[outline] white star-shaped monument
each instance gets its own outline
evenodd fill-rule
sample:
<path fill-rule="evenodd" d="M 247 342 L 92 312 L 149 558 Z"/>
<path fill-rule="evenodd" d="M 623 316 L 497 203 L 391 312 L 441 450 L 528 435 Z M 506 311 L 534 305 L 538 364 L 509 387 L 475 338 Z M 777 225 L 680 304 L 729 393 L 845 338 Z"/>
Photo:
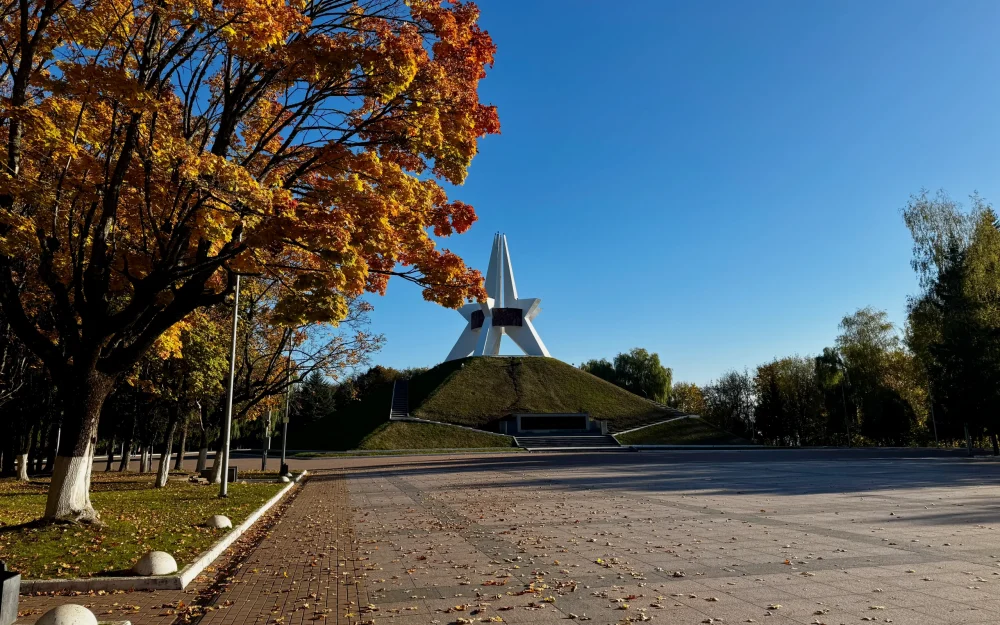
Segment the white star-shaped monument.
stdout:
<path fill-rule="evenodd" d="M 540 312 L 540 298 L 518 298 L 506 237 L 498 233 L 494 238 L 485 284 L 488 297 L 485 302 L 468 304 L 459 309 L 460 314 L 468 321 L 466 326 L 446 360 L 453 360 L 470 356 L 499 356 L 501 337 L 506 333 L 528 356 L 546 356 L 550 355 L 532 323 L 532 319 Z"/>

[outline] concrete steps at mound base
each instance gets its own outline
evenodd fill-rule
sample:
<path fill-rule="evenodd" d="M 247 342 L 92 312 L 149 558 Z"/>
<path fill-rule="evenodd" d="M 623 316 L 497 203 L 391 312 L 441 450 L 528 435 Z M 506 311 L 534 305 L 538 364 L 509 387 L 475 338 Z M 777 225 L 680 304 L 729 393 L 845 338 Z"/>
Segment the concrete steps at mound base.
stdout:
<path fill-rule="evenodd" d="M 394 384 L 390 414 L 390 419 L 404 418 L 409 416 L 408 407 L 408 381 L 404 380 L 396 380 Z"/>
<path fill-rule="evenodd" d="M 597 435 L 577 434 L 575 435 L 549 435 L 527 436 L 515 436 L 515 442 L 517 446 L 529 450 L 610 450 L 625 451 L 630 448 L 623 447 L 610 435 Z"/>

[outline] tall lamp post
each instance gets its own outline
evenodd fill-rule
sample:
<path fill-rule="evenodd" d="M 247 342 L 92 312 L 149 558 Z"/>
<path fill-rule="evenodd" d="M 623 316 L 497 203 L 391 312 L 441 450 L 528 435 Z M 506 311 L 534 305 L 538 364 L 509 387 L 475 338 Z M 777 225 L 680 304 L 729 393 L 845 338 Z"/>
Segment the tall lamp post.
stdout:
<path fill-rule="evenodd" d="M 271 434 L 273 410 L 269 409 L 267 413 L 267 420 L 264 426 L 265 428 L 262 438 L 262 471 L 267 471 L 267 466 L 268 454 L 270 447 Z"/>
<path fill-rule="evenodd" d="M 221 479 L 219 497 L 228 497 L 228 482 L 233 399 L 235 376 L 235 360 L 236 356 L 240 287 L 240 275 L 236 274 L 236 278 L 231 343 L 230 362 L 224 423 L 223 440 L 222 474 Z"/>
<path fill-rule="evenodd" d="M 292 336 L 290 333 L 286 370 L 286 374 L 288 377 L 288 385 L 286 391 L 286 397 L 285 414 L 283 420 L 282 446 L 281 457 L 281 465 L 280 467 L 281 475 L 287 475 L 288 471 L 286 463 L 287 439 L 287 433 L 290 414 L 290 403 L 292 390 L 291 369 L 292 357 L 291 359 L 292 349 Z"/>

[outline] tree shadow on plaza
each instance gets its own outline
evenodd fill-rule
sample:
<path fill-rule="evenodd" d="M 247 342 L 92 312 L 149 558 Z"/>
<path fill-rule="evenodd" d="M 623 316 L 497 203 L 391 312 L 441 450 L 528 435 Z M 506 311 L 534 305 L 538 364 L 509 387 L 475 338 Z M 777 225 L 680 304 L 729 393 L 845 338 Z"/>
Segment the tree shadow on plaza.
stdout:
<path fill-rule="evenodd" d="M 1000 462 L 984 459 L 970 459 L 949 450 L 864 450 L 781 450 L 740 453 L 715 451 L 671 453 L 525 454 L 498 457 L 440 458 L 392 458 L 366 459 L 367 466 L 354 466 L 348 471 L 357 476 L 403 478 L 419 489 L 434 489 L 446 487 L 493 488 L 500 486 L 577 491 L 585 490 L 674 495 L 764 495 L 787 496 L 823 494 L 857 494 L 922 488 L 926 489 L 1000 485 Z M 450 476 L 446 483 L 418 479 Z M 999 517 L 995 514 L 986 522 L 995 522 Z"/>

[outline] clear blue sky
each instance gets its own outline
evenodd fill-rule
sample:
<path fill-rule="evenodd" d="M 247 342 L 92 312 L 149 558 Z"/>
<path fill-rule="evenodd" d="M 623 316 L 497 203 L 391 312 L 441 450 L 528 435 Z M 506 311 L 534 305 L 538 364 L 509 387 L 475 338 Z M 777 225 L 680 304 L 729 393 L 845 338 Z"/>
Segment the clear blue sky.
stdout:
<path fill-rule="evenodd" d="M 898 211 L 919 188 L 944 189 L 963 201 L 974 189 L 1000 204 L 997 176 L 1000 157 L 1000 47 L 996 43 L 1000 3 L 897 1 L 766 2 L 634 0 L 630 2 L 481 0 L 482 22 L 499 47 L 495 67 L 481 86 L 482 99 L 499 107 L 503 134 L 483 140 L 466 184 L 451 193 L 476 207 L 481 220 L 467 233 L 444 244 L 484 271 L 493 231 L 507 232 L 520 294 L 543 299 L 536 325 L 553 356 L 574 364 L 641 346 L 658 353 L 677 379 L 705 383 L 730 368 L 752 367 L 776 356 L 814 354 L 833 341 L 841 316 L 867 304 L 884 309 L 902 325 L 907 295 L 917 290 L 909 263 L 911 243 Z M 372 362 L 398 367 L 438 364 L 447 354 L 465 323 L 457 313 L 422 301 L 418 287 L 396 281 L 385 298 L 374 298 L 373 330 L 386 334 L 387 346 Z"/>

